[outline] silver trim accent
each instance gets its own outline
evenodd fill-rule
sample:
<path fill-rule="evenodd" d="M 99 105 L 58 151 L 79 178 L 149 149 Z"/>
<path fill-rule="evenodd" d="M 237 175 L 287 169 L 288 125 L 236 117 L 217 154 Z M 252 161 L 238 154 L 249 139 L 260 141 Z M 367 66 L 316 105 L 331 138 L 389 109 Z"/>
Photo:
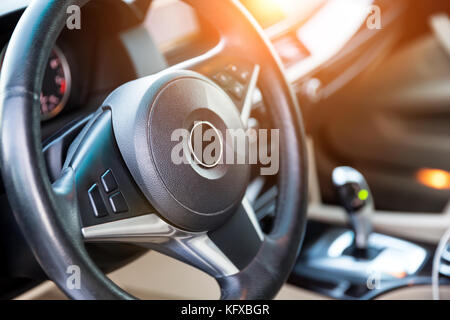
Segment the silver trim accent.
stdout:
<path fill-rule="evenodd" d="M 433 300 L 441 300 L 439 288 L 439 275 L 446 273 L 447 270 L 441 269 L 445 266 L 442 262 L 443 254 L 446 253 L 446 248 L 450 243 L 450 227 L 442 237 L 438 245 L 433 258 L 432 271 L 432 290 Z"/>
<path fill-rule="evenodd" d="M 251 181 L 247 188 L 245 196 L 245 197 L 251 205 L 252 204 L 256 201 L 262 190 L 266 181 L 265 177 L 263 176 L 258 176 L 258 177 Z"/>
<path fill-rule="evenodd" d="M 121 242 L 145 244 L 146 247 L 163 253 L 194 266 L 204 271 L 214 277 L 229 276 L 237 273 L 240 271 L 214 243 L 208 236 L 206 232 L 197 233 L 193 233 L 182 230 L 170 225 L 164 221 L 155 214 L 149 214 L 141 216 L 83 228 L 81 230 L 84 237 L 87 242 Z"/>
<path fill-rule="evenodd" d="M 255 230 L 259 238 L 263 243 L 264 240 L 264 234 L 257 219 L 256 215 L 252 206 L 246 196 L 242 201 L 242 205 L 247 214 L 247 215 Z"/>
<path fill-rule="evenodd" d="M 251 111 L 253 104 L 253 99 L 257 84 L 259 76 L 260 71 L 260 67 L 257 63 L 253 69 L 249 84 L 248 85 L 246 94 L 241 113 L 241 120 L 244 125 L 247 126 L 248 119 L 250 118 Z"/>
<path fill-rule="evenodd" d="M 377 233 L 370 234 L 369 239 L 369 248 L 379 253 L 370 258 L 356 257 L 345 251 L 351 247 L 354 240 L 354 232 L 347 229 L 339 228 L 334 228 L 324 234 L 311 246 L 307 248 L 303 254 L 306 258 L 299 267 L 301 274 L 318 279 L 325 281 L 335 281 L 336 277 L 348 281 L 362 282 L 371 279 L 375 279 L 382 285 L 412 276 L 416 275 L 422 268 L 428 256 L 427 251 L 423 248 L 413 243 Z"/>

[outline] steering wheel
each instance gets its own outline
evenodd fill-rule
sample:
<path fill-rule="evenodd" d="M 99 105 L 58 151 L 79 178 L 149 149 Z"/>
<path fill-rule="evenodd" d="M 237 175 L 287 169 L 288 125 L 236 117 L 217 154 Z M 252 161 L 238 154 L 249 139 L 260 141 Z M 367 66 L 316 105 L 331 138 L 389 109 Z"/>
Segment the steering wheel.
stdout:
<path fill-rule="evenodd" d="M 66 10 L 69 5 L 83 6 L 88 0 L 33 0 L 20 20 L 8 45 L 0 80 L 1 130 L 1 169 L 5 187 L 17 222 L 38 262 L 51 280 L 69 297 L 75 299 L 135 299 L 110 281 L 91 259 L 85 248 L 86 242 L 124 242 L 138 244 L 163 253 L 199 268 L 215 278 L 220 286 L 222 299 L 266 299 L 274 297 L 288 277 L 300 249 L 304 233 L 307 196 L 306 154 L 301 114 L 294 95 L 285 77 L 280 61 L 261 28 L 237 0 L 185 0 L 216 27 L 221 37 L 219 44 L 210 51 L 156 74 L 124 84 L 108 97 L 70 147 L 61 176 L 53 185 L 49 180 L 42 152 L 40 129 L 40 95 L 46 62 L 67 18 Z M 176 165 L 171 159 L 174 143 L 171 135 L 175 129 L 183 128 L 192 133 L 200 122 L 221 132 L 227 129 L 245 129 L 250 115 L 251 103 L 256 84 L 261 91 L 274 127 L 279 129 L 279 159 L 277 208 L 273 226 L 269 233 L 262 232 L 246 192 L 249 182 L 251 165 L 221 163 L 211 166 L 204 166 L 194 161 Z M 211 80 L 230 65 L 241 67 L 236 76 L 242 81 L 242 89 L 228 92 Z M 79 270 L 79 285 L 68 285 L 70 270 Z"/>

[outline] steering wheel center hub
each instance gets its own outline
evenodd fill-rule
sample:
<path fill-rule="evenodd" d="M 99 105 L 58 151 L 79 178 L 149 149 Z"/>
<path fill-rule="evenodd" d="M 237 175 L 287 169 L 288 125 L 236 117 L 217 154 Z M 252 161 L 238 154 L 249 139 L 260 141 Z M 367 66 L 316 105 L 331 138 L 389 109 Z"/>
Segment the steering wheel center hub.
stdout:
<path fill-rule="evenodd" d="M 220 225 L 233 213 L 240 204 L 248 183 L 250 171 L 249 165 L 232 160 L 238 159 L 238 153 L 246 151 L 235 147 L 233 139 L 227 139 L 230 130 L 244 132 L 238 109 L 230 98 L 223 90 L 206 78 L 194 72 L 178 72 L 164 74 L 161 78 L 147 78 L 142 92 L 132 93 L 122 92 L 120 96 L 126 95 L 128 99 L 127 108 L 132 104 L 137 106 L 136 117 L 130 119 L 125 113 L 135 112 L 129 109 L 125 110 L 122 104 L 112 104 L 114 128 L 119 147 L 130 170 L 141 189 L 159 213 L 171 222 L 186 229 L 196 231 L 210 230 Z M 135 138 L 132 149 L 136 152 L 131 152 L 129 136 Z M 135 103 L 131 99 L 139 99 Z"/>

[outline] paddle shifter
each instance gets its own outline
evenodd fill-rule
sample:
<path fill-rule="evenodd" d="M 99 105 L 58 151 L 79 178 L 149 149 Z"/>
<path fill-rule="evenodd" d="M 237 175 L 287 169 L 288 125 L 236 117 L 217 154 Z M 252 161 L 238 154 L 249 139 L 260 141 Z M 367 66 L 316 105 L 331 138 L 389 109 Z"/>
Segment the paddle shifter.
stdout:
<path fill-rule="evenodd" d="M 368 238 L 372 231 L 372 227 L 370 217 L 374 209 L 373 201 L 371 193 L 367 183 L 363 175 L 356 170 L 350 167 L 339 167 L 334 170 L 332 176 L 333 183 L 339 195 L 340 200 L 348 215 L 351 226 L 355 233 L 355 247 L 359 250 L 366 250 L 368 246 Z"/>

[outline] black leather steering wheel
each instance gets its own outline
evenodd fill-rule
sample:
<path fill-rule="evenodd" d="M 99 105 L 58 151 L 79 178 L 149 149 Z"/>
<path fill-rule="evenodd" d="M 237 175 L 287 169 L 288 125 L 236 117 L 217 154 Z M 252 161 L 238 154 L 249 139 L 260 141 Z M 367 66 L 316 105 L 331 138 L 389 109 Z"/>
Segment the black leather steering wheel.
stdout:
<path fill-rule="evenodd" d="M 157 250 L 197 267 L 215 277 L 221 286 L 221 299 L 266 299 L 274 297 L 289 275 L 298 254 L 304 233 L 307 196 L 306 154 L 301 114 L 278 57 L 260 27 L 237 0 L 186 0 L 217 28 L 221 36 L 221 42 L 210 51 L 157 74 L 130 82 L 115 90 L 106 100 L 70 147 L 61 177 L 52 185 L 49 180 L 41 147 L 39 100 L 46 62 L 67 18 L 66 9 L 69 5 L 83 6 L 88 0 L 34 0 L 20 19 L 7 49 L 0 80 L 1 130 L 1 169 L 5 187 L 17 221 L 32 251 L 45 272 L 69 297 L 76 299 L 130 299 L 134 298 L 110 281 L 94 264 L 85 249 L 85 241 L 128 242 Z M 257 81 L 274 127 L 280 129 L 280 154 L 276 216 L 271 233 L 265 234 L 261 231 L 250 202 L 245 197 L 251 166 L 220 164 L 208 169 L 193 163 L 175 165 L 169 158 L 173 143 L 170 134 L 175 128 L 191 128 L 196 121 L 205 121 L 218 129 L 244 129 L 250 113 L 250 100 Z M 245 94 L 242 99 L 234 99 L 210 79 L 231 63 L 249 71 L 249 78 L 242 74 Z M 81 274 L 80 288 L 67 286 L 67 269 L 77 265 Z"/>

